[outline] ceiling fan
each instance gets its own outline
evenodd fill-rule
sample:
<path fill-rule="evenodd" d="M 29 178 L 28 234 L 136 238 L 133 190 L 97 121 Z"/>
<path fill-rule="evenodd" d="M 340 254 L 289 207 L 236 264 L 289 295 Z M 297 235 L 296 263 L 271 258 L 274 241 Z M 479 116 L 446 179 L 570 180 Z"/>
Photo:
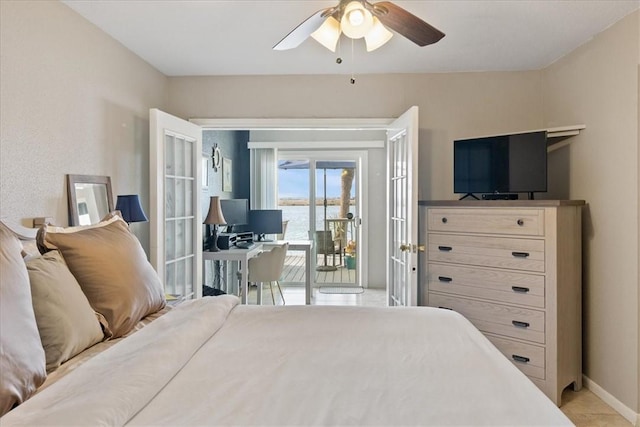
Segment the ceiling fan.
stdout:
<path fill-rule="evenodd" d="M 385 44 L 393 34 L 387 27 L 410 40 L 420 46 L 424 46 L 438 42 L 445 34 L 409 12 L 391 2 L 386 1 L 371 3 L 365 0 L 340 0 L 337 6 L 320 10 L 301 23 L 272 48 L 276 50 L 287 50 L 297 47 L 310 36 L 330 50 L 334 52 L 341 33 L 353 39 L 365 38 L 367 51 L 372 51 Z"/>

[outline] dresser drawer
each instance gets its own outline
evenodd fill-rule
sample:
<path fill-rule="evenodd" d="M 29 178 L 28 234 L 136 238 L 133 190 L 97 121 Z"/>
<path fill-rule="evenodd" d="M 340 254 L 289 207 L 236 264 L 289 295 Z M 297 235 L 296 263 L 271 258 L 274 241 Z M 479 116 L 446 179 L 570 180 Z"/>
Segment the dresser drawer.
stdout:
<path fill-rule="evenodd" d="M 459 266 L 457 265 L 428 263 L 428 290 L 433 291 L 493 300 L 499 302 L 529 306 L 539 308 L 545 308 L 545 276 L 499 270 Z"/>
<path fill-rule="evenodd" d="M 451 309 L 463 315 L 481 331 L 545 344 L 545 313 L 540 311 L 509 306 L 500 304 L 438 294 L 429 292 L 429 306 Z"/>
<path fill-rule="evenodd" d="M 511 269 L 543 273 L 545 269 L 544 240 L 536 239 L 527 239 L 499 237 L 470 236 L 433 233 L 428 234 L 428 256 L 430 261 L 447 262 L 462 264 Z"/>
<path fill-rule="evenodd" d="M 524 373 L 529 376 L 540 379 L 545 379 L 545 348 L 502 338 L 487 334 L 486 337 L 510 360 Z"/>
<path fill-rule="evenodd" d="M 544 209 L 499 209 L 467 208 L 463 209 L 457 208 L 433 208 L 428 210 L 428 231 L 471 233 L 502 234 L 529 236 L 544 236 Z"/>

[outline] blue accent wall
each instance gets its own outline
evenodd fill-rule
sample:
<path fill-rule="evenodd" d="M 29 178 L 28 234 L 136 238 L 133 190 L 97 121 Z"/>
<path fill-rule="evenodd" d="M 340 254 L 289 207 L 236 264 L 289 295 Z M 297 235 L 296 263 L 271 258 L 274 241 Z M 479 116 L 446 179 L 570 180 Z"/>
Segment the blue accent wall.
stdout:
<path fill-rule="evenodd" d="M 202 155 L 208 158 L 207 163 L 208 173 L 207 187 L 202 189 L 202 214 L 204 219 L 208 211 L 210 196 L 218 196 L 222 199 L 230 199 L 234 198 L 245 199 L 250 199 L 250 157 L 248 147 L 249 131 L 203 130 Z M 223 192 L 223 171 L 222 166 L 215 172 L 212 167 L 213 163 L 211 158 L 212 148 L 216 143 L 220 149 L 221 156 L 232 161 L 232 192 Z M 203 236 L 207 235 L 206 229 Z"/>

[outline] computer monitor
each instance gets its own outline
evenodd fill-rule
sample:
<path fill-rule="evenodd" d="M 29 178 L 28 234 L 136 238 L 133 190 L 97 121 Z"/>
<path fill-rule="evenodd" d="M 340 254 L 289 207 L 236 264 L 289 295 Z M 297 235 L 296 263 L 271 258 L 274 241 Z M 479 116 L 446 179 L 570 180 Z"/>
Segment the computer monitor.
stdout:
<path fill-rule="evenodd" d="M 278 234 L 283 232 L 282 224 L 282 210 L 249 210 L 249 225 L 252 232 L 258 236 L 257 241 L 264 241 L 265 234 Z"/>
<path fill-rule="evenodd" d="M 229 233 L 234 232 L 234 227 L 242 225 L 249 224 L 248 209 L 248 199 L 221 199 L 220 202 L 222 213 L 226 221 L 227 229 L 225 231 Z"/>

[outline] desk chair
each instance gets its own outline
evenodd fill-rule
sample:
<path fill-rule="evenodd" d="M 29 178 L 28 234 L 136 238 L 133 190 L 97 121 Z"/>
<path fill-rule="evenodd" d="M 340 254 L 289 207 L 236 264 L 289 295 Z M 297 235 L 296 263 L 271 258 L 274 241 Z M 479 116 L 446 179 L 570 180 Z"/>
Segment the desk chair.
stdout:
<path fill-rule="evenodd" d="M 269 282 L 273 305 L 275 305 L 275 299 L 273 291 L 273 281 L 277 286 L 283 301 L 283 306 L 285 303 L 284 297 L 279 282 L 280 277 L 283 271 L 286 256 L 288 248 L 288 243 L 273 247 L 271 250 L 260 253 L 261 254 L 248 260 L 248 281 L 252 283 L 257 283 L 257 286 L 262 286 L 262 283 Z"/>

